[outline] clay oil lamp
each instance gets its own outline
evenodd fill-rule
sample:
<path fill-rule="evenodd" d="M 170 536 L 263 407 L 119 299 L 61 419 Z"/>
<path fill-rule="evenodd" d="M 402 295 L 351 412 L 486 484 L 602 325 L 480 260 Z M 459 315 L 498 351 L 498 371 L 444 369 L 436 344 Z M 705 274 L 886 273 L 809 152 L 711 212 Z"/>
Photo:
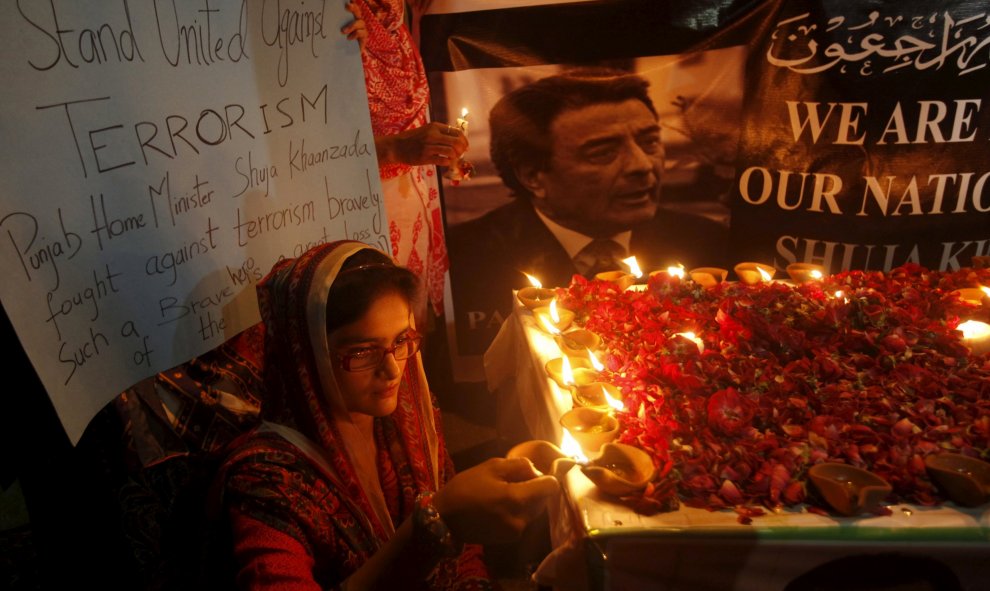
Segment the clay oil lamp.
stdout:
<path fill-rule="evenodd" d="M 639 284 L 645 283 L 643 280 L 644 274 L 635 256 L 631 256 L 620 261 L 629 268 L 629 273 L 632 277 L 632 284 L 627 288 L 638 289 L 646 288 L 642 285 L 636 285 Z"/>
<path fill-rule="evenodd" d="M 509 450 L 506 457 L 510 459 L 517 458 L 526 458 L 530 460 L 535 468 L 542 473 L 551 475 L 561 482 L 568 471 L 575 465 L 586 461 L 585 456 L 574 457 L 552 443 L 541 440 L 530 440 L 518 444 Z M 573 448 L 580 454 L 580 446 L 571 438 Z M 569 435 L 565 432 L 565 440 Z"/>
<path fill-rule="evenodd" d="M 614 385 L 606 382 L 594 381 L 589 381 L 582 383 L 576 382 L 572 391 L 573 400 L 576 407 L 592 408 L 601 412 L 608 412 L 612 410 L 620 410 L 624 409 L 623 397 L 620 390 Z"/>
<path fill-rule="evenodd" d="M 550 335 L 555 335 L 559 334 L 568 328 L 571 324 L 575 316 L 573 311 L 557 306 L 555 298 L 550 301 L 549 306 L 542 306 L 534 309 L 533 313 L 539 328 Z"/>
<path fill-rule="evenodd" d="M 611 495 L 621 497 L 643 490 L 656 474 L 656 469 L 650 455 L 637 447 L 615 442 L 608 442 L 603 445 L 598 456 L 581 466 L 581 472 L 603 492 Z"/>
<path fill-rule="evenodd" d="M 990 287 L 983 286 L 979 287 L 973 287 L 956 289 L 953 293 L 957 294 L 962 301 L 974 306 L 981 306 L 990 308 Z"/>
<path fill-rule="evenodd" d="M 562 353 L 567 356 L 576 357 L 587 357 L 589 351 L 593 352 L 599 350 L 602 344 L 602 338 L 595 333 L 584 329 L 575 329 L 556 336 L 555 339 Z"/>
<path fill-rule="evenodd" d="M 825 278 L 826 274 L 823 266 L 810 263 L 795 262 L 790 264 L 786 267 L 786 271 L 794 283 L 801 284 L 813 281 L 819 281 Z"/>
<path fill-rule="evenodd" d="M 619 430 L 618 420 L 607 412 L 585 407 L 576 407 L 563 414 L 560 419 L 560 424 L 578 443 L 585 454 L 597 453 L 604 444 L 612 441 L 618 436 Z"/>
<path fill-rule="evenodd" d="M 625 290 L 626 289 L 635 283 L 635 277 L 627 272 L 619 270 L 613 271 L 606 271 L 595 274 L 595 279 L 613 283 L 621 290 Z"/>
<path fill-rule="evenodd" d="M 509 450 L 507 457 L 512 458 L 524 457 L 529 459 L 537 470 L 545 474 L 550 474 L 562 482 L 568 471 L 575 465 L 580 466 L 582 473 L 604 493 L 621 497 L 643 490 L 657 473 L 650 455 L 638 448 L 620 443 L 608 442 L 603 444 L 599 453 L 594 459 L 588 460 L 577 441 L 570 433 L 564 430 L 560 447 L 546 441 L 534 440 L 521 443 Z"/>
<path fill-rule="evenodd" d="M 531 310 L 548 306 L 554 298 L 555 294 L 554 290 L 547 288 L 543 288 L 541 282 L 534 276 L 524 273 L 530 282 L 531 286 L 523 287 L 517 291 L 517 297 L 522 304 L 527 308 Z"/>
<path fill-rule="evenodd" d="M 565 357 L 551 359 L 545 364 L 545 368 L 549 376 L 556 382 L 558 386 L 564 389 L 568 389 L 574 387 L 578 379 L 584 382 L 592 382 L 597 373 L 593 368 L 589 359 L 581 357 Z"/>
<path fill-rule="evenodd" d="M 932 479 L 945 494 L 954 502 L 959 505 L 970 507 L 980 506 L 990 500 L 990 463 L 976 458 L 954 453 L 940 453 L 930 455 L 925 458 L 926 468 Z"/>
<path fill-rule="evenodd" d="M 838 463 L 820 463 L 808 469 L 808 477 L 827 503 L 838 513 L 845 516 L 855 516 L 862 513 L 876 512 L 884 500 L 892 491 L 892 486 L 885 480 L 872 472 L 846 464 Z"/>
<path fill-rule="evenodd" d="M 728 270 L 715 267 L 699 267 L 690 270 L 688 273 L 692 281 L 706 288 L 711 288 L 725 281 L 728 275 Z"/>
<path fill-rule="evenodd" d="M 749 285 L 754 285 L 771 281 L 775 272 L 775 268 L 770 265 L 754 262 L 743 262 L 734 266 L 734 271 L 740 282 Z"/>
<path fill-rule="evenodd" d="M 669 266 L 665 269 L 651 272 L 650 275 L 652 277 L 658 275 L 666 275 L 671 278 L 681 280 L 685 277 L 685 267 L 679 263 L 678 264 Z"/>

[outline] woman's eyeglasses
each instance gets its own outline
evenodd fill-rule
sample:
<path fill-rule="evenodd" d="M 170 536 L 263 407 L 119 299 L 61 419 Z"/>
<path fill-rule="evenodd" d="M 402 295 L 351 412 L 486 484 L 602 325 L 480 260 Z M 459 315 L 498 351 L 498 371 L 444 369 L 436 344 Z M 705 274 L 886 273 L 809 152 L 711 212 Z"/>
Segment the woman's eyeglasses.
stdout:
<path fill-rule="evenodd" d="M 353 372 L 364 371 L 379 367 L 387 354 L 392 354 L 396 362 L 410 358 L 419 351 L 423 336 L 418 334 L 409 334 L 399 338 L 392 346 L 387 348 L 377 347 L 366 347 L 346 353 L 332 351 L 345 371 Z"/>

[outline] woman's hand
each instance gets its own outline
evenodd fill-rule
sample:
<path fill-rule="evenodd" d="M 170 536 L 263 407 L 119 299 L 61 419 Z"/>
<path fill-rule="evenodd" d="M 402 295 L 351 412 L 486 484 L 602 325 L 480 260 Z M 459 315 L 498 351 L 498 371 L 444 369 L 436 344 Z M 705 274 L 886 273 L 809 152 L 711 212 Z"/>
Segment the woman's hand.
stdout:
<path fill-rule="evenodd" d="M 362 16 L 360 7 L 352 0 L 344 7 L 354 16 L 355 20 L 341 29 L 341 33 L 345 35 L 348 40 L 357 40 L 359 44 L 360 49 L 364 50 L 364 45 L 368 35 L 366 26 Z"/>
<path fill-rule="evenodd" d="M 467 139 L 459 128 L 444 123 L 432 122 L 426 125 L 389 136 L 379 136 L 375 138 L 377 156 L 380 164 L 432 165 L 452 166 L 467 149 L 469 145 Z"/>
<path fill-rule="evenodd" d="M 522 458 L 507 459 L 493 458 L 456 475 L 435 496 L 434 505 L 445 523 L 458 540 L 471 543 L 503 543 L 517 539 L 529 523 L 543 512 L 548 498 L 560 491 L 560 486 L 554 477 L 540 474 L 528 459 Z"/>

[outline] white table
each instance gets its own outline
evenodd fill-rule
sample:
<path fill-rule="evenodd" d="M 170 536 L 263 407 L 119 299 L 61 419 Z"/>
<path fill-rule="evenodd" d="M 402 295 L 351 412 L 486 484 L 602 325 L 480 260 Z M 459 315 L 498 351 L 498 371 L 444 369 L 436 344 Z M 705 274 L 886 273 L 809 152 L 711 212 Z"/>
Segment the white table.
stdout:
<path fill-rule="evenodd" d="M 796 577 L 821 564 L 845 556 L 890 553 L 932 558 L 949 567 L 965 589 L 990 589 L 990 506 L 964 510 L 951 504 L 933 508 L 894 504 L 890 517 L 838 518 L 794 510 L 754 518 L 751 525 L 741 525 L 734 512 L 686 508 L 650 516 L 639 515 L 601 492 L 575 468 L 567 473 L 560 498 L 550 505 L 550 529 L 553 551 L 537 572 L 537 581 L 561 589 L 623 589 L 772 591 L 785 588 Z M 545 362 L 562 355 L 553 339 L 538 328 L 529 310 L 517 305 L 485 355 L 485 370 L 490 390 L 498 397 L 498 428 L 502 436 L 514 442 L 540 438 L 560 445 L 562 433 L 558 418 L 572 406 L 572 397 L 545 374 Z"/>

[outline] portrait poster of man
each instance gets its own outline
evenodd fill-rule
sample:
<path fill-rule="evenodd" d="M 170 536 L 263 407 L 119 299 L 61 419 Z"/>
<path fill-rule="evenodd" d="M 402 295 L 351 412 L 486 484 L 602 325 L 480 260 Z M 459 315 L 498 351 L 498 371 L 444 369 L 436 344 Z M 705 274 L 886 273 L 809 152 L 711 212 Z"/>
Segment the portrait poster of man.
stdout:
<path fill-rule="evenodd" d="M 444 191 L 451 258 L 455 358 L 482 354 L 512 301 L 507 292 L 526 284 L 499 263 L 508 255 L 547 236 L 544 222 L 501 243 L 489 239 L 480 221 L 513 198 L 487 156 L 494 130 L 486 127 L 492 99 L 576 65 L 605 65 L 646 77 L 659 122 L 663 157 L 656 220 L 671 212 L 730 223 L 724 268 L 745 260 L 772 264 L 782 276 L 789 262 L 815 263 L 830 273 L 848 270 L 887 271 L 912 263 L 936 270 L 956 270 L 990 254 L 990 153 L 986 149 L 990 118 L 983 96 L 990 70 L 986 6 L 960 1 L 855 2 L 810 0 L 695 3 L 660 3 L 644 0 L 607 1 L 591 0 L 561 4 L 534 0 L 501 5 L 496 2 L 440 0 L 424 23 L 423 46 L 424 63 L 436 88 L 434 115 L 453 117 L 466 106 L 472 114 L 470 159 L 478 159 L 478 177 Z M 693 230 L 678 222 L 676 231 L 697 236 L 689 258 L 667 244 L 658 257 L 632 239 L 626 248 L 652 270 L 684 255 L 683 265 L 718 263 L 703 252 L 723 238 L 720 231 Z M 501 293 L 503 309 L 465 303 L 465 299 L 496 301 Z M 548 286 L 567 280 L 545 271 Z M 573 191 L 592 188 L 592 182 L 573 183 Z M 549 130 L 539 139 L 554 140 Z"/>
<path fill-rule="evenodd" d="M 466 120 L 471 147 L 463 157 L 475 166 L 474 178 L 445 187 L 446 227 L 451 266 L 448 318 L 453 318 L 452 346 L 465 369 L 471 365 L 462 358 L 480 357 L 513 307 L 512 290 L 529 285 L 528 273 L 547 287 L 566 286 L 575 274 L 590 276 L 601 270 L 626 268 L 621 261 L 632 255 L 646 272 L 678 264 L 686 267 L 723 264 L 728 236 L 728 197 L 735 171 L 742 93 L 743 46 L 684 55 L 662 56 L 577 65 L 548 65 L 449 72 L 435 78 L 447 107 L 447 121 Z"/>

